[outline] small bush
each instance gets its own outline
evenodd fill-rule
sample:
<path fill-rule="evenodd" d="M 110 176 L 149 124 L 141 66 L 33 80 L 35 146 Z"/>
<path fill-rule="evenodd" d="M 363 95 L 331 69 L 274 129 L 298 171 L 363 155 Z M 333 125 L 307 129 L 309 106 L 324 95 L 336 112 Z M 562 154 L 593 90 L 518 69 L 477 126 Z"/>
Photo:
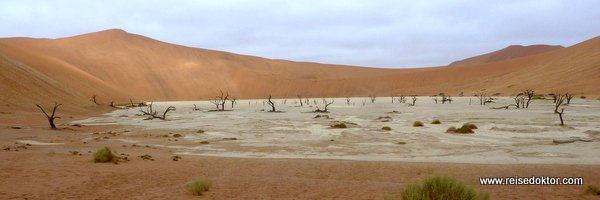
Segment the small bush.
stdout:
<path fill-rule="evenodd" d="M 599 195 L 600 195 L 600 188 L 599 190 L 598 186 L 594 185 L 587 185 L 589 186 L 585 189 L 584 194 Z"/>
<path fill-rule="evenodd" d="M 423 123 L 419 121 L 415 121 L 413 124 L 413 127 L 422 127 L 425 125 Z"/>
<path fill-rule="evenodd" d="M 489 193 L 484 191 L 477 191 L 471 186 L 467 185 L 453 177 L 437 175 L 426 179 L 420 184 L 417 182 L 407 184 L 401 193 L 401 199 L 405 200 L 428 199 L 460 200 L 470 199 L 481 200 L 486 200 L 490 198 Z"/>
<path fill-rule="evenodd" d="M 335 128 L 347 128 L 346 124 L 344 123 L 338 123 L 340 124 L 336 124 L 331 127 Z"/>
<path fill-rule="evenodd" d="M 109 147 L 105 146 L 104 148 L 100 149 L 95 153 L 93 154 L 94 160 L 94 162 L 112 162 L 117 163 L 118 161 L 118 160 L 117 156 L 114 155 Z"/>
<path fill-rule="evenodd" d="M 470 123 L 466 123 L 462 125 L 464 126 L 462 127 L 467 127 L 471 129 L 478 129 L 478 127 L 474 124 Z"/>
<path fill-rule="evenodd" d="M 184 188 L 189 194 L 194 195 L 200 196 L 204 193 L 202 192 L 208 191 L 210 187 L 211 187 L 213 182 L 211 179 L 205 178 L 194 178 L 194 179 L 188 182 L 184 185 Z"/>
<path fill-rule="evenodd" d="M 432 124 L 441 124 L 441 121 L 437 119 L 436 119 L 432 121 Z"/>
<path fill-rule="evenodd" d="M 452 126 L 448 128 L 446 132 L 451 133 L 456 132 L 457 128 L 454 126 Z"/>
<path fill-rule="evenodd" d="M 390 131 L 393 130 L 389 127 L 385 126 L 386 127 L 382 127 L 382 130 Z"/>
<path fill-rule="evenodd" d="M 475 132 L 471 129 L 477 129 L 477 126 L 473 124 L 469 123 L 464 123 L 463 126 L 457 129 L 457 128 L 453 126 L 448 128 L 446 132 L 449 133 L 461 133 L 465 134 L 469 133 L 473 133 Z"/>
<path fill-rule="evenodd" d="M 588 97 L 584 96 L 579 97 L 582 99 L 586 99 Z"/>

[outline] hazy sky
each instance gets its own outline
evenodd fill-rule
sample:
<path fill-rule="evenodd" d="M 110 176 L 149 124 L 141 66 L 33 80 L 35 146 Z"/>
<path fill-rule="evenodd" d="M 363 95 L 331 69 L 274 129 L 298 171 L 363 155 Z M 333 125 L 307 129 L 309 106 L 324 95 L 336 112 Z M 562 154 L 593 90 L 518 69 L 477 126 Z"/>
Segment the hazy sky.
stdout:
<path fill-rule="evenodd" d="M 500 0 L 496 1 L 468 0 L 380 0 L 331 0 L 298 0 L 294 1 L 276 0 L 173 0 L 167 1 L 139 0 L 0 0 L 0 37 L 61 38 L 116 28 L 170 43 L 275 59 L 390 68 L 426 67 L 446 65 L 453 61 L 498 50 L 513 44 L 520 45 L 547 44 L 569 46 L 600 35 L 600 0 Z"/>

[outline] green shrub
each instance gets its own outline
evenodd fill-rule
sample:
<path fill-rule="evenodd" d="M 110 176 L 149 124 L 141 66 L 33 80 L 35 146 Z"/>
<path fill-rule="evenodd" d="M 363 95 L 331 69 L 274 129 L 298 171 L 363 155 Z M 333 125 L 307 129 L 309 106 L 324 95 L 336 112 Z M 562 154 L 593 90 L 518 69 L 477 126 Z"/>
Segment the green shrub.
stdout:
<path fill-rule="evenodd" d="M 335 128 L 347 128 L 346 124 L 344 123 L 338 123 L 340 124 L 336 124 L 331 127 Z"/>
<path fill-rule="evenodd" d="M 401 200 L 417 200 L 428 199 L 451 200 L 486 200 L 490 198 L 489 193 L 485 191 L 476 191 L 476 189 L 460 181 L 453 177 L 437 175 L 426 179 L 420 184 L 417 182 L 407 184 L 401 192 Z"/>
<path fill-rule="evenodd" d="M 382 130 L 390 131 L 393 130 L 389 127 L 385 126 L 386 127 L 382 127 Z"/>
<path fill-rule="evenodd" d="M 585 189 L 584 194 L 599 195 L 600 195 L 600 188 L 599 190 L 598 186 L 594 185 L 587 185 L 589 186 Z"/>
<path fill-rule="evenodd" d="M 413 124 L 413 127 L 422 127 L 425 125 L 423 123 L 419 121 L 415 121 Z"/>
<path fill-rule="evenodd" d="M 194 195 L 200 196 L 204 193 L 202 192 L 208 191 L 211 186 L 212 186 L 213 182 L 211 179 L 205 178 L 194 178 L 194 179 L 188 182 L 184 185 L 184 188 L 189 194 Z"/>
<path fill-rule="evenodd" d="M 545 100 L 547 99 L 542 95 L 540 94 L 537 94 L 533 96 L 532 99 Z"/>
<path fill-rule="evenodd" d="M 437 119 L 436 119 L 432 121 L 432 124 L 441 124 L 441 121 Z"/>
<path fill-rule="evenodd" d="M 118 161 L 118 160 L 117 156 L 114 155 L 109 147 L 105 146 L 104 148 L 100 149 L 95 153 L 93 154 L 94 160 L 94 162 L 112 162 L 117 163 Z"/>

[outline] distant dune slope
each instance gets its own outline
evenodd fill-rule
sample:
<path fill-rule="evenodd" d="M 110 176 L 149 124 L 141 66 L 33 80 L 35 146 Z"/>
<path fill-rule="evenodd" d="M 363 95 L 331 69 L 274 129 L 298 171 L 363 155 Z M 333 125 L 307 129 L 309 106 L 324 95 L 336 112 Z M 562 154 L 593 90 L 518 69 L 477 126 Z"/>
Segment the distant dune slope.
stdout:
<path fill-rule="evenodd" d="M 547 52 L 532 55 L 530 49 L 527 56 L 510 55 L 506 52 L 487 57 L 487 62 L 472 65 L 410 69 L 386 69 L 275 60 L 170 44 L 120 30 L 115 29 L 59 39 L 0 38 L 0 51 L 14 58 L 62 84 L 88 97 L 96 93 L 102 102 L 125 102 L 130 98 L 147 101 L 180 100 L 201 100 L 214 98 L 221 90 L 238 99 L 247 98 L 265 98 L 271 95 L 277 98 L 296 98 L 296 94 L 305 97 L 332 97 L 377 95 L 386 96 L 401 94 L 433 95 L 442 92 L 453 95 L 463 93 L 470 96 L 475 92 L 484 90 L 488 94 L 500 93 L 504 95 L 514 94 L 525 89 L 533 89 L 542 93 L 557 91 L 594 95 L 600 94 L 599 60 L 600 56 L 600 41 L 598 37 L 567 48 L 544 46 Z M 521 50 L 529 47 L 514 47 Z"/>
<path fill-rule="evenodd" d="M 65 106 L 73 108 L 81 108 L 94 105 L 88 98 L 51 78 L 28 66 L 5 54 L 0 52 L 0 91 L 2 91 L 0 97 L 0 104 L 14 106 L 18 108 L 36 108 L 35 103 L 49 110 L 55 102 L 59 102 Z"/>
<path fill-rule="evenodd" d="M 479 64 L 501 61 L 517 58 L 533 55 L 544 53 L 564 48 L 563 46 L 555 45 L 557 46 L 547 45 L 536 45 L 526 46 L 516 45 L 512 45 L 503 49 L 493 52 L 469 58 L 453 62 L 447 66 L 463 66 Z"/>

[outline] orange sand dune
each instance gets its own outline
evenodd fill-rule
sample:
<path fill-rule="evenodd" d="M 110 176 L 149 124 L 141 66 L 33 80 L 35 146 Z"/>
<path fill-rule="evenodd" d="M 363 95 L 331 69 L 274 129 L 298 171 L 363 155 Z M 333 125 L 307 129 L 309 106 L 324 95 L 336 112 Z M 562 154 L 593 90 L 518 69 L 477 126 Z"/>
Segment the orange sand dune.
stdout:
<path fill-rule="evenodd" d="M 465 66 L 470 65 L 487 63 L 501 61 L 533 55 L 544 53 L 564 48 L 563 46 L 558 45 L 554 46 L 548 45 L 536 45 L 526 46 L 516 45 L 513 45 L 497 51 L 473 57 L 453 62 L 447 66 Z"/>
<path fill-rule="evenodd" d="M 525 89 L 533 89 L 542 93 L 557 91 L 589 95 L 600 95 L 599 59 L 600 55 L 600 38 L 595 38 L 567 48 L 554 46 L 512 47 L 490 54 L 475 65 L 410 69 L 386 69 L 275 60 L 170 44 L 115 29 L 71 37 L 56 39 L 6 38 L 0 40 L 0 51 L 5 53 L 51 78 L 86 96 L 97 94 L 100 101 L 107 102 L 113 101 L 124 102 L 131 98 L 146 101 L 181 100 L 197 100 L 214 98 L 220 90 L 227 91 L 234 98 L 265 98 L 270 95 L 281 98 L 295 98 L 297 94 L 306 97 L 330 97 L 407 94 L 430 95 L 441 93 L 456 95 L 462 92 L 467 96 L 482 90 L 489 94 L 500 93 L 507 96 Z"/>
<path fill-rule="evenodd" d="M 0 89 L 3 93 L 0 97 L 0 101 L 3 105 L 11 105 L 20 108 L 36 108 L 35 103 L 48 109 L 56 102 L 60 102 L 64 105 L 74 108 L 79 108 L 94 105 L 88 98 L 64 85 L 7 55 L 0 52 Z"/>

